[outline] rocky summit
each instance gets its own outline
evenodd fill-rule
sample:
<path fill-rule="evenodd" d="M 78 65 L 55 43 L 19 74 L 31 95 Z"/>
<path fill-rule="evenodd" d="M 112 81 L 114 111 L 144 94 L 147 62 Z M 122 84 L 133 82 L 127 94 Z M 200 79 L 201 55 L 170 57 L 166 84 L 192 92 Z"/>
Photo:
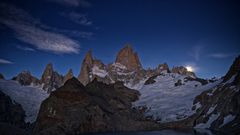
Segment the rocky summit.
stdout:
<path fill-rule="evenodd" d="M 137 70 L 142 69 L 142 65 L 141 64 L 137 53 L 133 51 L 133 50 L 130 44 L 128 44 L 123 48 L 121 49 L 117 55 L 115 62 L 116 63 L 118 63 L 126 67 L 126 69 L 130 70 L 128 71 L 133 71 Z"/>
<path fill-rule="evenodd" d="M 107 76 L 104 74 L 106 66 L 99 60 L 95 59 L 93 59 L 92 53 L 91 49 L 90 51 L 88 51 L 82 63 L 81 70 L 79 75 L 78 78 L 81 83 L 85 85 L 94 79 L 94 75 L 98 73 L 98 71 L 100 72 L 97 77 L 96 75 L 95 77 L 103 78 Z"/>
<path fill-rule="evenodd" d="M 21 85 L 35 85 L 39 84 L 40 81 L 35 77 L 31 75 L 32 74 L 28 71 L 24 71 L 20 73 L 17 75 L 18 76 L 12 78 L 12 80 L 18 81 Z"/>
<path fill-rule="evenodd" d="M 49 92 L 50 92 L 55 89 L 59 87 L 63 84 L 63 79 L 64 79 L 62 75 L 58 74 L 57 72 L 53 70 L 53 66 L 50 62 L 49 65 L 48 63 L 42 75 L 40 82 L 43 86 L 43 89 L 48 91 Z"/>
<path fill-rule="evenodd" d="M 67 81 L 64 85 L 53 92 L 51 94 L 42 104 L 39 113 L 34 130 L 34 134 L 39 135 L 50 135 L 56 134 L 60 135 L 65 134 L 77 134 L 84 133 L 105 132 L 128 131 L 149 130 L 153 130 L 159 128 L 157 124 L 150 120 L 146 120 L 142 114 L 137 110 L 132 108 L 131 102 L 132 102 L 138 99 L 139 93 L 138 91 L 129 89 L 119 82 L 109 85 L 99 82 L 95 79 L 90 83 L 85 86 L 80 83 L 76 78 L 72 78 Z"/>

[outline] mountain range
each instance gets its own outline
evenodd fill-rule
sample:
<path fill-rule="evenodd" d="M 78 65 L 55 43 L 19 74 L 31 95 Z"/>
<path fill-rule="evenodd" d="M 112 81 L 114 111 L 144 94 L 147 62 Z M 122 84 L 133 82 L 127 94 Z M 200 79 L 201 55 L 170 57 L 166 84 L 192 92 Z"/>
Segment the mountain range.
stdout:
<path fill-rule="evenodd" d="M 7 133 L 18 131 L 24 134 L 44 135 L 57 134 L 74 134 L 104 132 L 129 131 L 173 129 L 183 129 L 187 128 L 202 129 L 209 129 L 220 132 L 236 134 L 240 134 L 240 93 L 239 89 L 240 85 L 240 56 L 235 59 L 226 75 L 221 78 L 204 79 L 196 77 L 195 73 L 189 71 L 183 66 L 178 66 L 170 69 L 166 62 L 153 69 L 144 69 L 139 58 L 137 53 L 132 49 L 131 45 L 128 44 L 117 53 L 116 59 L 113 63 L 105 64 L 100 60 L 92 56 L 92 51 L 88 51 L 82 63 L 79 75 L 75 78 L 71 69 L 65 75 L 61 75 L 54 70 L 51 63 L 47 65 L 40 79 L 31 75 L 30 71 L 24 71 L 20 73 L 11 80 L 5 80 L 2 74 L 0 76 L 0 98 L 1 102 L 0 115 L 1 130 Z M 13 128 L 17 130 L 9 130 Z"/>

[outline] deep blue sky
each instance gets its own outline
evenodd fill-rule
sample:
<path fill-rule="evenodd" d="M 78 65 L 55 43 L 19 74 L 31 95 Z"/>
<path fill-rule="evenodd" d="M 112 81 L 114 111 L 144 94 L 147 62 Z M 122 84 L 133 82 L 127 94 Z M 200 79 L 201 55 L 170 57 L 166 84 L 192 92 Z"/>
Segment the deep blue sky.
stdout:
<path fill-rule="evenodd" d="M 171 68 L 173 65 L 193 66 L 196 70 L 196 74 L 201 77 L 208 78 L 215 76 L 219 77 L 225 74 L 235 57 L 240 54 L 240 5 L 237 1 L 225 0 L 227 1 L 194 0 L 121 0 L 36 0 L 1 0 L 0 5 L 0 71 L 8 78 L 12 77 L 23 70 L 30 70 L 34 76 L 40 77 L 47 63 L 52 62 L 56 71 L 65 74 L 69 68 L 73 69 L 75 76 L 79 74 L 81 63 L 86 52 L 90 49 L 92 49 L 94 56 L 106 63 L 114 62 L 117 52 L 123 47 L 125 43 L 131 43 L 135 51 L 137 51 L 142 63 L 145 68 L 149 67 L 153 68 L 162 63 L 167 62 Z"/>

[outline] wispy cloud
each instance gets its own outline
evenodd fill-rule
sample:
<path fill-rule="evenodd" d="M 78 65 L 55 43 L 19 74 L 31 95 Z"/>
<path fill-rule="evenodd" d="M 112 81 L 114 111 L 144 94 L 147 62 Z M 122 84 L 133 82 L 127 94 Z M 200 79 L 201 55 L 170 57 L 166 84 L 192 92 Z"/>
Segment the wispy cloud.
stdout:
<path fill-rule="evenodd" d="M 219 59 L 232 57 L 237 55 L 240 53 L 212 53 L 214 54 L 209 54 L 209 57 L 214 58 L 215 58 Z"/>
<path fill-rule="evenodd" d="M 12 5 L 0 3 L 0 10 L 3 13 L 0 18 L 0 23 L 4 24 L 6 26 L 14 31 L 17 39 L 18 39 L 33 46 L 37 49 L 54 53 L 61 54 L 79 53 L 80 47 L 78 42 L 62 34 L 56 32 L 50 31 L 45 30 L 43 26 L 47 26 L 43 24 L 38 20 L 34 18 L 28 13 L 27 12 Z"/>
<path fill-rule="evenodd" d="M 194 59 L 195 61 L 199 61 L 200 59 L 200 55 L 203 48 L 203 46 L 197 45 L 193 47 L 190 53 L 190 54 Z"/>
<path fill-rule="evenodd" d="M 79 7 L 79 6 L 87 8 L 87 7 L 91 7 L 91 3 L 86 0 L 48 0 L 48 1 L 57 3 L 62 5 L 65 6 Z"/>
<path fill-rule="evenodd" d="M 75 12 L 71 12 L 69 13 L 62 13 L 63 16 L 68 18 L 75 23 L 82 25 L 88 26 L 92 25 L 92 21 L 89 20 L 86 14 L 83 14 Z"/>
<path fill-rule="evenodd" d="M 13 62 L 9 61 L 10 60 L 2 59 L 0 57 L 0 64 L 13 64 Z"/>
<path fill-rule="evenodd" d="M 18 49 L 26 51 L 33 51 L 31 52 L 35 51 L 35 49 L 28 47 L 17 45 L 19 46 L 16 46 Z"/>

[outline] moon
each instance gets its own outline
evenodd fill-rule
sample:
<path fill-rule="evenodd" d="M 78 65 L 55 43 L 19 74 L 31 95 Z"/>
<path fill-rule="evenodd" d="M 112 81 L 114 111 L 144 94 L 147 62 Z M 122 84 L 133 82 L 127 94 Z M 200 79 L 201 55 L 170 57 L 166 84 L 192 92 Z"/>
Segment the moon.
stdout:
<path fill-rule="evenodd" d="M 189 66 L 186 66 L 187 71 L 192 72 L 194 71 L 193 67 Z"/>

